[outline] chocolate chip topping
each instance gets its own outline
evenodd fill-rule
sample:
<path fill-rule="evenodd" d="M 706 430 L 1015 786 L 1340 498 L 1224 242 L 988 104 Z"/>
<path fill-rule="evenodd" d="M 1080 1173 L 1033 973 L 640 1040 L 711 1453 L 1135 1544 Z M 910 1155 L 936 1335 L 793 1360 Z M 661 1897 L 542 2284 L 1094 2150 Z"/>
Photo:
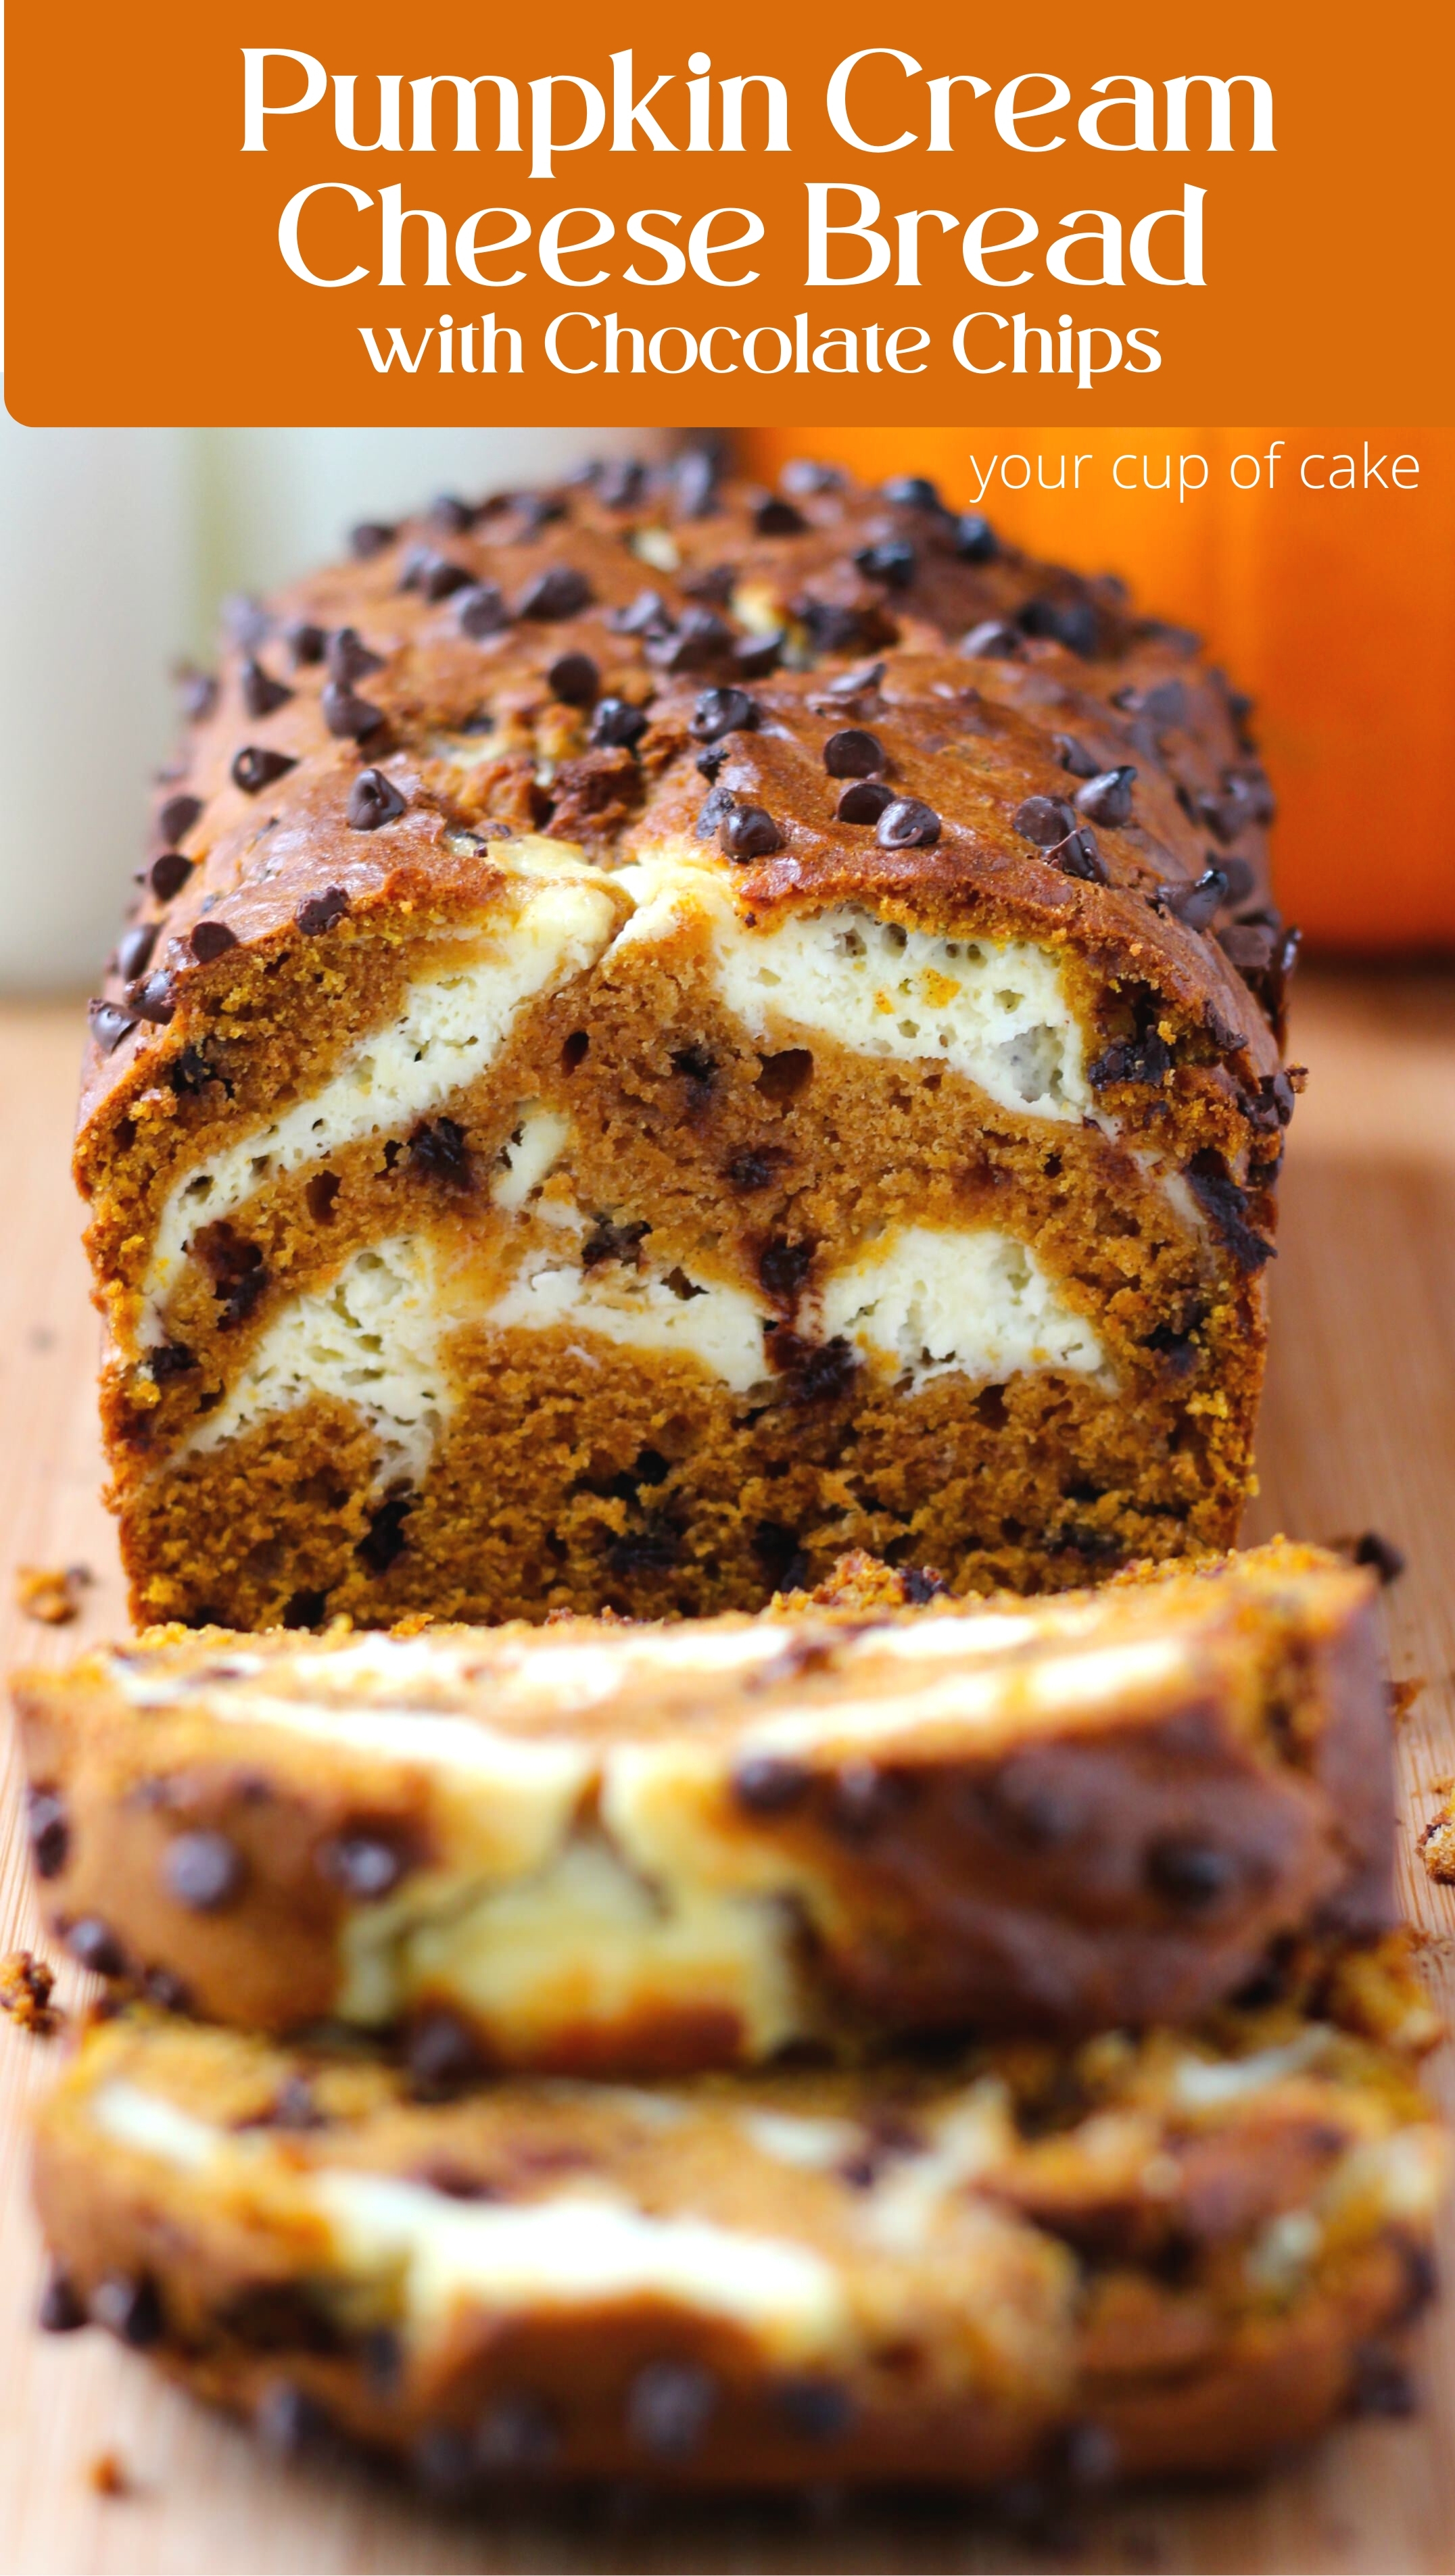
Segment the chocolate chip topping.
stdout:
<path fill-rule="evenodd" d="M 1229 880 L 1225 870 L 1209 866 L 1193 883 L 1164 890 L 1161 900 L 1165 909 L 1191 931 L 1204 932 L 1229 894 Z"/>
<path fill-rule="evenodd" d="M 360 773 L 351 787 L 346 810 L 348 825 L 355 830 L 372 831 L 398 819 L 406 811 L 406 799 L 392 780 L 378 768 L 369 768 Z"/>
<path fill-rule="evenodd" d="M 329 677 L 343 687 L 384 668 L 384 657 L 369 648 L 354 627 L 347 626 L 337 630 L 326 640 L 325 653 Z"/>
<path fill-rule="evenodd" d="M 883 771 L 887 765 L 887 754 L 877 736 L 867 730 L 852 727 L 840 730 L 829 737 L 823 748 L 824 767 L 831 778 L 864 779 Z"/>
<path fill-rule="evenodd" d="M 710 743 L 731 732 L 752 729 L 759 723 L 760 711 L 756 701 L 743 690 L 733 687 L 717 687 L 702 692 L 697 699 L 692 720 L 692 732 L 701 741 Z"/>
<path fill-rule="evenodd" d="M 65 1946 L 82 1967 L 102 1977 L 115 1978 L 125 1974 L 126 1958 L 122 1945 L 110 1928 L 100 1917 L 87 1915 L 72 1922 L 64 1933 Z"/>
<path fill-rule="evenodd" d="M 380 729 L 385 721 L 384 710 L 360 696 L 346 684 L 331 680 L 325 685 L 320 702 L 325 722 L 330 733 L 337 738 L 361 740 Z"/>
<path fill-rule="evenodd" d="M 802 1764 L 787 1756 L 766 1753 L 744 1757 L 732 1770 L 731 1790 L 738 1804 L 754 1815 L 782 1813 L 803 1801 L 811 1783 L 811 1775 Z"/>
<path fill-rule="evenodd" d="M 852 824 L 865 825 L 877 823 L 888 807 L 896 801 L 893 789 L 882 780 L 860 779 L 846 787 L 835 809 L 836 819 Z"/>
<path fill-rule="evenodd" d="M 1053 736 L 1053 745 L 1062 769 L 1072 775 L 1085 780 L 1095 779 L 1100 771 L 1100 765 L 1095 755 L 1073 736 L 1058 733 Z"/>
<path fill-rule="evenodd" d="M 1225 1849 L 1193 1836 L 1167 1836 L 1151 1846 L 1146 1858 L 1147 1881 L 1160 1896 L 1181 1909 L 1196 1911 L 1215 1903 L 1235 1882 L 1239 1874 L 1235 1857 Z"/>
<path fill-rule="evenodd" d="M 405 2045 L 405 2062 L 416 2097 L 424 2099 L 444 2098 L 480 2075 L 482 2068 L 480 2049 L 467 2024 L 456 2014 L 443 2006 L 429 2008 L 414 2021 Z"/>
<path fill-rule="evenodd" d="M 387 523 L 366 521 L 357 524 L 350 531 L 350 549 L 358 560 L 369 560 L 386 550 L 397 538 L 398 528 Z"/>
<path fill-rule="evenodd" d="M 649 717 L 646 710 L 620 698 L 609 696 L 598 700 L 587 740 L 595 747 L 633 748 L 647 728 Z"/>
<path fill-rule="evenodd" d="M 158 811 L 157 822 L 158 835 L 167 843 L 175 843 L 184 838 L 200 818 L 203 811 L 203 800 L 194 794 L 180 793 L 167 799 Z"/>
<path fill-rule="evenodd" d="M 177 1000 L 174 978 L 169 971 L 160 970 L 143 979 L 134 980 L 127 988 L 127 1004 L 140 1020 L 159 1026 L 168 1025 L 175 1016 Z"/>
<path fill-rule="evenodd" d="M 58 1791 L 32 1788 L 26 1794 L 25 1819 L 33 1866 L 39 1879 L 48 1880 L 61 1874 L 67 1862 L 70 1838 L 67 1812 L 64 1800 Z"/>
<path fill-rule="evenodd" d="M 193 958 L 199 964 L 210 963 L 239 945 L 236 933 L 224 922 L 215 918 L 200 921 L 194 925 L 189 935 L 189 944 Z"/>
<path fill-rule="evenodd" d="M 881 848 L 892 849 L 934 845 L 938 841 L 942 828 L 939 816 L 925 803 L 911 796 L 892 799 L 879 815 L 876 828 L 876 839 Z"/>
<path fill-rule="evenodd" d="M 102 1054 L 110 1056 L 137 1025 L 137 1017 L 106 1001 L 93 1001 L 89 1006 L 89 1019 L 93 1037 Z"/>
<path fill-rule="evenodd" d="M 153 861 L 148 873 L 148 881 L 154 895 L 162 903 L 171 902 L 187 882 L 192 872 L 193 862 L 178 851 L 166 851 Z"/>
<path fill-rule="evenodd" d="M 727 857 L 742 862 L 774 854 L 783 847 L 783 836 L 771 815 L 761 805 L 749 804 L 729 806 L 718 826 L 719 847 Z"/>
<path fill-rule="evenodd" d="M 154 922 L 144 922 L 133 926 L 122 935 L 117 948 L 117 972 L 124 981 L 130 982 L 143 974 L 150 961 L 161 926 Z"/>
<path fill-rule="evenodd" d="M 1022 649 L 1021 638 L 1016 628 L 999 619 L 990 619 L 979 622 L 962 637 L 961 650 L 971 658 L 1014 659 Z"/>
<path fill-rule="evenodd" d="M 560 702 L 579 707 L 591 706 L 597 695 L 600 683 L 600 674 L 596 662 L 586 653 L 572 652 L 558 657 L 550 666 L 547 677 L 552 695 Z"/>
<path fill-rule="evenodd" d="M 395 1842 L 376 1831 L 361 1827 L 346 1830 L 330 1838 L 318 1849 L 317 1866 L 322 1876 L 360 1903 L 376 1902 L 390 1893 L 407 1873 L 409 1863 Z"/>
<path fill-rule="evenodd" d="M 209 1913 L 227 1910 L 241 1895 L 247 1878 L 246 1864 L 235 1844 L 220 1831 L 198 1830 L 178 1835 L 167 1844 L 162 1872 L 169 1895 L 192 1912 Z"/>
<path fill-rule="evenodd" d="M 42 2332 L 64 2334 L 79 2330 L 89 2322 L 87 2309 L 73 2283 L 65 2272 L 58 2268 L 52 2271 L 43 2291 L 37 2312 L 37 2323 Z"/>
<path fill-rule="evenodd" d="M 1120 828 L 1129 820 L 1132 812 L 1132 787 L 1138 773 L 1134 766 L 1124 765 L 1094 775 L 1076 791 L 1074 801 L 1076 808 L 1093 822 L 1112 828 Z"/>
<path fill-rule="evenodd" d="M 961 560 L 976 563 L 993 561 L 999 554 L 999 544 L 992 526 L 982 514 L 971 511 L 960 515 L 956 523 L 954 551 Z"/>
<path fill-rule="evenodd" d="M 593 593 L 587 577 L 578 568 L 563 564 L 548 568 L 527 584 L 517 600 L 516 612 L 520 617 L 534 621 L 553 622 L 577 615 L 592 603 Z"/>
<path fill-rule="evenodd" d="M 1082 826 L 1067 835 L 1065 839 L 1047 851 L 1046 856 L 1067 875 L 1092 883 L 1107 885 L 1110 881 L 1093 832 L 1087 826 Z"/>
<path fill-rule="evenodd" d="M 246 713 L 255 719 L 261 719 L 292 699 L 295 693 L 290 687 L 268 674 L 257 660 L 250 658 L 244 662 L 240 677 L 241 694 Z"/>
<path fill-rule="evenodd" d="M 314 666 L 323 660 L 328 641 L 326 630 L 310 620 L 298 620 L 285 631 L 285 640 L 289 648 L 295 667 Z"/>
<path fill-rule="evenodd" d="M 476 511 L 460 497 L 450 493 L 441 493 L 431 502 L 427 515 L 433 523 L 449 533 L 459 535 L 468 533 L 475 523 Z"/>
<path fill-rule="evenodd" d="M 676 504 L 679 515 L 689 519 L 710 515 L 717 505 L 718 489 L 718 472 L 715 458 L 707 449 L 694 449 L 677 461 L 674 476 Z"/>
<path fill-rule="evenodd" d="M 129 2345 L 139 2349 L 153 2345 L 162 2337 L 164 2322 L 158 2291 L 148 2275 L 131 2276 L 113 2273 L 102 2277 L 91 2299 L 91 2316 L 98 2323 Z"/>
<path fill-rule="evenodd" d="M 892 588 L 907 588 L 915 577 L 917 558 L 915 548 L 904 540 L 890 540 L 862 548 L 855 553 L 854 562 L 866 578 L 880 581 Z"/>
<path fill-rule="evenodd" d="M 1352 1548 L 1352 1559 L 1356 1565 L 1373 1569 L 1382 1585 L 1387 1586 L 1396 1581 L 1405 1569 L 1407 1560 L 1403 1551 L 1379 1532 L 1371 1529 L 1359 1535 Z"/>
<path fill-rule="evenodd" d="M 768 494 L 754 504 L 751 514 L 755 533 L 762 536 L 785 536 L 801 533 L 808 523 L 788 499 Z"/>
<path fill-rule="evenodd" d="M 349 898 L 345 890 L 337 886 L 330 886 L 322 892 L 300 902 L 295 910 L 294 918 L 300 931 L 308 937 L 332 930 L 349 911 Z"/>
<path fill-rule="evenodd" d="M 275 748 L 249 745 L 239 750 L 231 763 L 230 774 L 235 785 L 248 795 L 255 795 L 287 774 L 298 765 L 296 759 Z"/>
<path fill-rule="evenodd" d="M 462 632 L 473 640 L 480 641 L 504 631 L 512 621 L 504 595 L 494 583 L 479 582 L 460 592 L 457 598 L 458 621 Z"/>
<path fill-rule="evenodd" d="M 701 2442 L 717 2404 L 719 2391 L 716 2376 L 698 2363 L 664 2359 L 650 2363 L 636 2373 L 628 2390 L 626 2411 L 629 2434 L 640 2446 L 664 2458 L 687 2457 Z"/>
<path fill-rule="evenodd" d="M 1046 849 L 1054 848 L 1077 828 L 1077 817 L 1071 805 L 1063 799 L 1034 794 L 1019 805 L 1012 817 L 1012 828 L 1023 837 Z"/>

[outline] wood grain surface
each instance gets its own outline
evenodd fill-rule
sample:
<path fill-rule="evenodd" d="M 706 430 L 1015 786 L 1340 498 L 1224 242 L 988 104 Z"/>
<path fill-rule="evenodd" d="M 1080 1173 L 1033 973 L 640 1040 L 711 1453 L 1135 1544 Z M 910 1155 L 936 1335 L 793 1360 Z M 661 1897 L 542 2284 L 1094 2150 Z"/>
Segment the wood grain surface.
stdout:
<path fill-rule="evenodd" d="M 1425 2413 L 1411 2424 L 1354 2424 L 1272 2479 L 1220 2492 L 1144 2494 L 1101 2510 L 1054 2548 L 1024 2544 L 974 2508 L 805 2505 L 804 2509 L 614 2514 L 565 2508 L 457 2521 L 429 2514 L 370 2476 L 272 2468 L 239 2430 L 196 2407 L 99 2334 L 43 2339 L 32 2330 L 40 2257 L 26 2199 L 26 2101 L 48 2079 L 47 2047 L 0 2030 L 0 2564 L 26 2576 L 105 2570 L 232 2576 L 351 2570 L 1013 2570 L 1053 2567 L 1211 2571 L 1455 2570 L 1455 2297 L 1424 2339 Z M 1327 1537 L 1377 1526 L 1408 1552 L 1408 1572 L 1387 1597 L 1394 1670 L 1426 1684 L 1400 1739 L 1405 1802 L 1399 1869 L 1409 1906 L 1427 1930 L 1431 1979 L 1451 2002 L 1455 1893 L 1428 1886 L 1412 1841 L 1455 1757 L 1455 976 L 1431 973 L 1305 977 L 1292 1046 L 1313 1077 L 1292 1132 L 1275 1294 L 1275 1350 L 1260 1441 L 1262 1488 L 1247 1533 Z M 92 1396 L 96 1320 L 88 1304 L 66 1159 L 80 1014 L 60 1005 L 0 1011 L 0 1627 L 6 1662 L 52 1658 L 125 1624 L 114 1542 L 102 1504 Z M 66 1629 L 38 1627 L 13 1606 L 13 1567 L 82 1563 L 94 1570 L 81 1619 Z M 35 1939 L 11 1775 L 0 1830 L 0 1948 Z M 98 2493 L 96 2464 L 111 2453 L 129 2492 Z"/>

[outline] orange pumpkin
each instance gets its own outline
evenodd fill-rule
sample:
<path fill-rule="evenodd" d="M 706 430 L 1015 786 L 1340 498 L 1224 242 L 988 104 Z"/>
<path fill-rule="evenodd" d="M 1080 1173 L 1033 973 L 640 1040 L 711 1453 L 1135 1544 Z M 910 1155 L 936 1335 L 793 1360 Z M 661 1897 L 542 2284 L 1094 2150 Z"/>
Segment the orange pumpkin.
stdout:
<path fill-rule="evenodd" d="M 996 473 L 978 504 L 1014 542 L 1088 570 L 1116 569 L 1149 610 L 1198 628 L 1239 685 L 1257 697 L 1259 739 L 1281 803 L 1274 849 L 1282 904 L 1316 944 L 1363 952 L 1455 945 L 1455 433 L 1449 430 L 966 428 L 765 429 L 744 434 L 749 469 L 769 478 L 790 454 L 824 456 L 869 481 L 910 470 L 931 475 L 957 506 L 976 502 L 979 476 L 992 457 L 1028 459 L 1030 488 L 1007 491 Z M 1303 459 L 1323 456 L 1326 477 L 1337 454 L 1353 454 L 1357 489 L 1308 489 L 1299 476 Z M 1178 456 L 1206 458 L 1207 489 L 1178 501 Z M 1398 490 L 1388 481 L 1393 458 L 1418 458 L 1418 487 Z M 1371 459 L 1384 458 L 1385 487 L 1362 488 L 1366 436 Z M 1068 487 L 1080 454 L 1081 489 L 1040 489 L 1065 457 Z M 1143 456 L 1153 484 L 1171 456 L 1171 491 L 1141 489 Z M 1278 438 L 1284 443 L 1269 490 L 1266 455 Z M 1111 470 L 1122 456 L 1121 479 L 1139 488 L 1117 490 Z"/>

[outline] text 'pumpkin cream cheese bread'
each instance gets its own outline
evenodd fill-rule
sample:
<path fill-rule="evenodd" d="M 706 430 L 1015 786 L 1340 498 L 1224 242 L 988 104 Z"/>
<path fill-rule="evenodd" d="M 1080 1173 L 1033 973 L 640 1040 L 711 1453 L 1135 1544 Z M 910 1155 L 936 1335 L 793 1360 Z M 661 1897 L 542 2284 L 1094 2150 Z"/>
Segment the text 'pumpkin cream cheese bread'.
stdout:
<path fill-rule="evenodd" d="M 233 615 L 233 642 L 162 795 L 142 893 L 94 1017 L 77 1155 L 109 1344 L 103 1410 L 137 1615 L 247 1625 L 617 1610 L 646 1615 L 750 1609 L 854 1547 L 942 1567 L 955 1590 L 1064 1587 L 1129 1560 L 1230 1543 L 1249 1482 L 1276 1171 L 1293 1090 L 1278 1053 L 1291 948 L 1262 875 L 1268 795 L 1232 695 L 1184 635 L 1133 615 L 1118 590 L 1025 561 L 914 481 L 866 494 L 807 468 L 775 494 L 722 485 L 698 458 L 670 476 L 618 472 L 358 534 L 354 559 Z"/>
<path fill-rule="evenodd" d="M 169 1630 L 17 1682 L 33 1851 L 47 1924 L 85 1965 L 209 2017 L 282 2034 L 333 2021 L 389 2035 L 416 2072 L 515 2066 L 618 2070 L 754 2062 L 806 2043 L 842 2052 L 926 2029 L 1069 2033 L 1193 2017 L 1254 1981 L 1297 1939 L 1370 1941 L 1391 1924 L 1391 1727 L 1369 1575 L 1318 1551 L 1279 1544 L 1247 1556 L 1047 1600 L 900 1607 L 906 1580 L 849 1565 L 840 1584 L 759 1617 L 648 1626 L 603 1622 L 306 1637 Z"/>
<path fill-rule="evenodd" d="M 235 2034 L 122 2018 L 94 2028 L 39 2112 L 36 2185 L 55 2271 L 45 2310 L 55 2326 L 100 2321 L 286 2450 L 347 2434 L 410 2466 L 434 2492 L 465 2500 L 522 2482 L 643 2476 L 660 2485 L 796 2487 L 826 2480 L 987 2487 L 1033 2473 L 1086 2478 L 1251 2468 L 1344 2411 L 1404 2394 L 1401 2331 L 1426 2300 L 1445 2143 L 1400 2054 L 1291 2007 L 1223 2017 L 1215 2032 L 1099 2038 L 1070 2053 L 1024 2046 L 936 2067 L 629 2087 L 514 2078 L 455 2101 L 426 2101 L 381 2065 L 287 2053 Z"/>

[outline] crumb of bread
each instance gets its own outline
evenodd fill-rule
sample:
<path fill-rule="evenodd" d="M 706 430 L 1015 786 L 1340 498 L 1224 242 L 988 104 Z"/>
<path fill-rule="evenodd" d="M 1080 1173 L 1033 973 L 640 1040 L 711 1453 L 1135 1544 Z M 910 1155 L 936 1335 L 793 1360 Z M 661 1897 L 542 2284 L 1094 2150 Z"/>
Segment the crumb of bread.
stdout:
<path fill-rule="evenodd" d="M 52 2037 L 60 2027 L 62 2015 L 51 2003 L 54 1981 L 54 1973 L 28 1950 L 16 1950 L 0 1961 L 0 2007 L 18 2027 L 38 2038 Z"/>
<path fill-rule="evenodd" d="M 67 1624 L 79 1615 L 82 1592 L 94 1580 L 90 1568 L 81 1563 L 59 1568 L 22 1565 L 16 1570 L 15 1591 L 18 1605 L 24 1614 L 42 1623 L 53 1625 Z"/>

